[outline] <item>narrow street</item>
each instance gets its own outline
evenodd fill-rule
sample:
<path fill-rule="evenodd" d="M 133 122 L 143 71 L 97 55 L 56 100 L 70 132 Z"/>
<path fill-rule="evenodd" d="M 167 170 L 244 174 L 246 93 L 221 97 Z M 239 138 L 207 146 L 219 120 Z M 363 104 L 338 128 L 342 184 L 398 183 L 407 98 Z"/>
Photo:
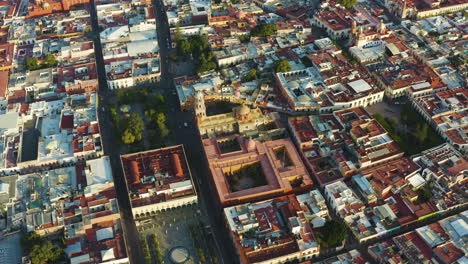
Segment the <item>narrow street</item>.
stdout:
<path fill-rule="evenodd" d="M 201 206 L 202 212 L 205 212 L 210 220 L 210 225 L 213 231 L 215 239 L 218 243 L 216 247 L 220 252 L 222 258 L 219 263 L 233 264 L 237 258 L 233 244 L 231 242 L 230 233 L 225 224 L 223 211 L 219 203 L 216 198 L 216 191 L 213 183 L 210 177 L 210 173 L 196 126 L 192 112 L 181 111 L 179 101 L 176 94 L 172 76 L 169 71 L 170 67 L 168 40 L 170 37 L 169 27 L 164 6 L 161 0 L 154 0 L 153 2 L 156 15 L 158 39 L 161 59 L 161 67 L 162 75 L 160 85 L 164 91 L 169 107 L 176 110 L 167 112 L 167 119 L 174 123 L 174 129 L 172 130 L 176 144 L 184 144 L 187 157 L 197 189 Z M 183 126 L 184 123 L 188 123 L 187 127 Z"/>
<path fill-rule="evenodd" d="M 90 12 L 94 36 L 95 53 L 99 82 L 99 90 L 98 117 L 104 152 L 110 159 L 114 181 L 114 184 L 118 202 L 121 218 L 122 227 L 124 232 L 128 256 L 131 263 L 144 263 L 143 251 L 140 246 L 139 239 L 139 235 L 132 216 L 130 201 L 128 194 L 120 160 L 120 155 L 119 146 L 115 144 L 118 140 L 113 132 L 112 124 L 109 118 L 108 108 L 107 108 L 110 91 L 108 90 L 105 71 L 101 44 L 99 36 L 99 29 L 95 1 L 91 0 L 91 5 Z"/>
<path fill-rule="evenodd" d="M 172 131 L 175 144 L 183 144 L 192 173 L 199 198 L 201 210 L 210 220 L 209 224 L 214 234 L 217 249 L 221 256 L 219 263 L 231 264 L 237 262 L 238 258 L 236 251 L 230 237 L 230 232 L 225 223 L 223 210 L 216 198 L 217 194 L 214 184 L 211 178 L 201 141 L 194 120 L 192 111 L 182 111 L 179 106 L 179 101 L 175 89 L 170 71 L 171 62 L 169 58 L 170 50 L 169 44 L 170 32 L 166 14 L 162 0 L 153 0 L 157 24 L 157 33 L 159 45 L 159 51 L 161 62 L 161 78 L 159 86 L 166 98 L 170 110 L 167 113 L 167 119 L 173 123 Z M 120 160 L 120 150 L 119 145 L 114 143 L 119 140 L 116 136 L 110 120 L 107 106 L 109 102 L 109 95 L 113 92 L 108 90 L 100 40 L 96 9 L 94 0 L 91 1 L 91 16 L 94 36 L 94 42 L 96 53 L 96 60 L 100 85 L 98 115 L 105 155 L 110 157 L 114 180 L 121 216 L 123 229 L 125 233 L 127 249 L 131 263 L 139 264 L 144 262 L 143 252 L 139 243 L 139 234 L 132 217 L 130 202 Z M 370 243 L 377 243 L 439 220 L 456 214 L 466 210 L 468 206 L 465 205 L 423 222 L 418 222 L 402 227 L 397 231 L 387 235 L 377 237 L 371 241 L 360 243 L 353 238 L 344 248 L 340 250 L 328 249 L 312 260 L 316 261 L 323 260 L 356 248 L 363 254 L 367 256 L 367 248 Z"/>

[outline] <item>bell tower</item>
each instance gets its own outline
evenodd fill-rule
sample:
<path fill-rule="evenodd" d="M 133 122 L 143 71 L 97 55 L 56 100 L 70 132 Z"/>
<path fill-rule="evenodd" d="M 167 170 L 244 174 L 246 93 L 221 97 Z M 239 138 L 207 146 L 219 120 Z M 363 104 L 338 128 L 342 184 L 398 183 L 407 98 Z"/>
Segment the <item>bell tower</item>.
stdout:
<path fill-rule="evenodd" d="M 351 34 L 354 38 L 357 34 L 357 24 L 356 20 L 353 20 L 352 25 L 351 32 Z"/>
<path fill-rule="evenodd" d="M 203 92 L 197 92 L 195 96 L 194 109 L 196 117 L 198 123 L 201 123 L 202 121 L 206 116 L 206 109 Z"/>

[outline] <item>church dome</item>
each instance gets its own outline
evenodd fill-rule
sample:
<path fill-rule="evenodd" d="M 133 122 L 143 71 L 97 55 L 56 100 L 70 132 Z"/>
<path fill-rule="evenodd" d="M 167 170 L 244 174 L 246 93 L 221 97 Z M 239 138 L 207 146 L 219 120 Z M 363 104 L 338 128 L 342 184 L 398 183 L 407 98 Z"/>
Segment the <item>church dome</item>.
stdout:
<path fill-rule="evenodd" d="M 306 95 L 302 94 L 304 95 L 299 96 L 298 99 L 300 102 L 305 103 L 310 101 L 310 98 Z"/>
<path fill-rule="evenodd" d="M 293 81 L 289 82 L 287 86 L 289 87 L 287 88 L 293 89 L 298 88 L 300 86 L 298 82 L 296 81 Z"/>
<path fill-rule="evenodd" d="M 239 114 L 242 115 L 246 115 L 250 113 L 250 109 L 249 107 L 245 105 L 241 105 L 241 106 L 238 111 Z"/>
<path fill-rule="evenodd" d="M 255 150 L 256 149 L 256 145 L 254 140 L 251 138 L 250 138 L 246 141 L 245 145 L 246 144 L 247 151 L 250 152 Z"/>

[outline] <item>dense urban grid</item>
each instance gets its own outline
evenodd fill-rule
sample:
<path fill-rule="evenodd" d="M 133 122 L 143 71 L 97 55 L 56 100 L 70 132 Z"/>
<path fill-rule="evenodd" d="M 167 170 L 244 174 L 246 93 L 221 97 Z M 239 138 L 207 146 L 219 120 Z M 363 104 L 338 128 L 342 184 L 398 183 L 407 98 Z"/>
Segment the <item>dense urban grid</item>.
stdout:
<path fill-rule="evenodd" d="M 69 0 L 0 0 L 0 263 L 141 264 L 322 263 L 461 264 L 468 262 L 468 1 L 461 0 Z"/>

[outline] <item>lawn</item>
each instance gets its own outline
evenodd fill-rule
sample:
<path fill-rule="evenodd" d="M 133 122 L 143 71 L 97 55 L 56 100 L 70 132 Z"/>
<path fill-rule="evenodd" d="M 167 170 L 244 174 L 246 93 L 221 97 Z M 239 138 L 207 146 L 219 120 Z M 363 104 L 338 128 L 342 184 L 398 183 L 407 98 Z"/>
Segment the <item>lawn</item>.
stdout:
<path fill-rule="evenodd" d="M 403 108 L 399 121 L 392 118 L 384 118 L 382 115 L 377 113 L 372 115 L 387 131 L 392 138 L 407 155 L 413 155 L 419 153 L 424 150 L 434 147 L 443 143 L 442 138 L 427 124 L 423 118 L 408 105 Z"/>

